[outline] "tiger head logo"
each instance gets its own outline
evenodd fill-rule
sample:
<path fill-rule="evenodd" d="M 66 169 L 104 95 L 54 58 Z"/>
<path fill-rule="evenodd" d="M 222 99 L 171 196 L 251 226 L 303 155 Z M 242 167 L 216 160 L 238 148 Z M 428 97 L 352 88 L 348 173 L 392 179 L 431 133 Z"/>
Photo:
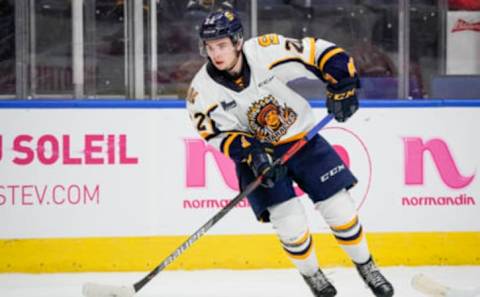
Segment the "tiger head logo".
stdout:
<path fill-rule="evenodd" d="M 251 129 L 255 134 L 258 139 L 264 142 L 278 142 L 282 136 L 286 134 L 289 128 L 297 119 L 297 114 L 289 107 L 285 105 L 281 106 L 275 98 L 271 94 L 253 103 L 250 107 L 248 113 L 249 125 Z"/>

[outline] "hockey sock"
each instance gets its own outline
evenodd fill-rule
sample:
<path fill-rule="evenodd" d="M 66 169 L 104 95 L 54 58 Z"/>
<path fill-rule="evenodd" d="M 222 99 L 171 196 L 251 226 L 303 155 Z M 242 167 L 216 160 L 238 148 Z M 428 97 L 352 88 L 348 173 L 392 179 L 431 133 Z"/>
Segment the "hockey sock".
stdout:
<path fill-rule="evenodd" d="M 282 246 L 293 263 L 298 269 L 302 275 L 309 276 L 314 275 L 318 270 L 318 261 L 314 249 L 314 244 L 308 226 L 303 206 L 298 199 L 294 198 L 269 208 L 270 216 L 270 220 L 281 242 Z"/>
<path fill-rule="evenodd" d="M 330 226 L 331 230 L 337 241 L 342 248 L 350 257 L 355 263 L 362 263 L 368 260 L 370 256 L 369 249 L 368 251 L 367 241 L 362 229 L 362 227 L 358 220 L 356 215 L 351 221 L 346 224 L 338 226 Z"/>
<path fill-rule="evenodd" d="M 307 231 L 304 235 L 295 242 L 291 243 L 287 243 L 282 240 L 281 243 L 284 249 L 291 260 L 298 269 L 302 275 L 309 276 L 313 275 L 318 269 L 318 263 L 315 252 L 313 240 L 311 234 Z"/>
<path fill-rule="evenodd" d="M 342 248 L 350 257 L 353 262 L 358 263 L 363 263 L 369 260 L 370 256 L 366 238 L 356 212 L 354 203 L 350 195 L 346 190 L 342 190 L 325 201 L 317 202 L 314 207 L 320 212 L 327 223 L 330 227 L 337 241 Z"/>

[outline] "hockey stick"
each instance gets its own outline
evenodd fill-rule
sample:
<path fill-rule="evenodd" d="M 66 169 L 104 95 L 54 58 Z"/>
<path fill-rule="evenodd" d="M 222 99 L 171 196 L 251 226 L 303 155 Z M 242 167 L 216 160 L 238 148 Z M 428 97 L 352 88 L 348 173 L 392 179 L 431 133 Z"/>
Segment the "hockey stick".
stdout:
<path fill-rule="evenodd" d="M 421 292 L 427 295 L 434 297 L 469 297 L 480 296 L 480 287 L 472 289 L 461 289 L 449 287 L 445 285 L 439 283 L 431 279 L 423 274 L 416 274 L 412 279 L 412 287 Z"/>
<path fill-rule="evenodd" d="M 252 182 L 240 193 L 234 198 L 223 208 L 187 239 L 175 250 L 147 275 L 132 286 L 114 286 L 92 283 L 87 283 L 83 285 L 83 295 L 87 297 L 131 297 L 140 290 L 160 272 L 166 268 L 170 264 L 203 235 L 242 200 L 254 191 L 262 182 L 264 175 L 260 175 Z M 329 114 L 313 127 L 303 138 L 299 140 L 286 152 L 282 156 L 274 162 L 274 165 L 284 164 L 295 154 L 309 141 L 326 125 L 332 120 L 333 116 Z"/>

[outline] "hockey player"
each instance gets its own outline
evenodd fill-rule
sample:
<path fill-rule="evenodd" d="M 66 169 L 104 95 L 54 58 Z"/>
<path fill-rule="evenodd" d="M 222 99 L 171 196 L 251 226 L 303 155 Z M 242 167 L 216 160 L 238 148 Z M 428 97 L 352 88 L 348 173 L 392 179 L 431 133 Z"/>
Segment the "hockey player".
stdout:
<path fill-rule="evenodd" d="M 262 185 L 247 197 L 258 220 L 271 223 L 284 249 L 293 262 L 316 297 L 334 297 L 337 291 L 319 267 L 303 206 L 298 199 L 294 199 L 293 180 L 307 194 L 330 227 L 338 242 L 352 260 L 362 278 L 377 297 L 393 297 L 393 287 L 378 270 L 368 249 L 366 239 L 356 212 L 355 206 L 348 190 L 356 183 L 356 179 L 327 141 L 318 134 L 284 166 L 272 166 L 272 161 L 280 156 L 316 123 L 309 102 L 285 85 L 287 81 L 301 77 L 318 78 L 327 83 L 327 110 L 340 122 L 346 121 L 358 108 L 356 90 L 360 84 L 352 59 L 339 47 L 323 39 L 305 38 L 298 40 L 275 34 L 269 34 L 244 41 L 242 25 L 234 11 L 217 11 L 209 14 L 200 27 L 201 50 L 207 58 L 207 62 L 194 77 L 187 95 L 187 106 L 191 120 L 201 137 L 220 150 L 235 162 L 238 179 L 242 189 L 261 174 L 265 174 Z"/>

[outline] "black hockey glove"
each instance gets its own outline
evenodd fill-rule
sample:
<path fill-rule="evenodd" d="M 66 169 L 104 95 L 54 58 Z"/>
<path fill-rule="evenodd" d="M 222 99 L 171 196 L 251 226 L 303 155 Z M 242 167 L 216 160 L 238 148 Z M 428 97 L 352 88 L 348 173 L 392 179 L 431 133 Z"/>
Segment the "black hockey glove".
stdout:
<path fill-rule="evenodd" d="M 360 86 L 360 82 L 357 76 L 350 78 L 345 78 L 335 84 L 327 84 L 327 91 L 326 95 L 327 99 L 326 106 L 327 104 L 327 110 L 329 114 L 333 114 L 335 118 L 338 122 L 344 122 L 354 114 L 358 110 L 359 106 L 357 95 L 357 90 Z"/>
<path fill-rule="evenodd" d="M 247 163 L 250 167 L 256 176 L 262 175 L 264 176 L 261 185 L 267 188 L 272 188 L 276 182 L 282 179 L 286 176 L 287 172 L 287 167 L 283 165 L 279 165 L 273 166 L 273 146 L 270 144 L 257 143 L 250 148 L 247 159 Z"/>

